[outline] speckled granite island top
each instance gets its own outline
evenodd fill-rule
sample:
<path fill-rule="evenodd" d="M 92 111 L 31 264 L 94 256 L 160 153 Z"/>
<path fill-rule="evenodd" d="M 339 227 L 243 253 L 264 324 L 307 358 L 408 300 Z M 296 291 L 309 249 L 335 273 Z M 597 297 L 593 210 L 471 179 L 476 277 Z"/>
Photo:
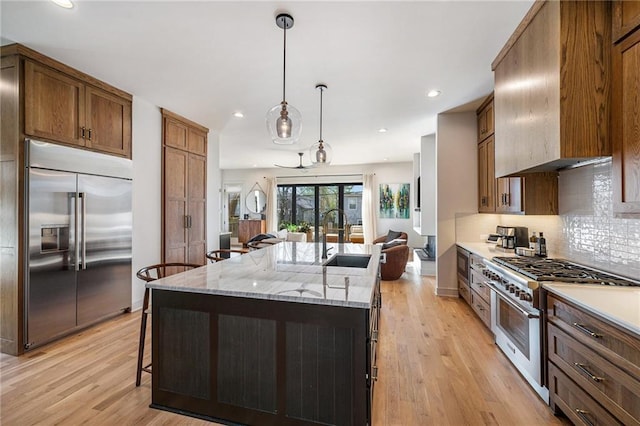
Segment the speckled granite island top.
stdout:
<path fill-rule="evenodd" d="M 272 246 L 257 250 L 219 262 L 157 280 L 146 284 L 147 288 L 184 292 L 223 295 L 238 297 L 361 308 L 369 308 L 377 278 L 381 248 L 373 245 L 328 243 L 329 259 L 335 254 L 355 255 L 359 254 L 372 255 L 367 268 L 343 267 L 337 266 L 323 267 L 322 247 L 320 243 L 283 242 Z"/>

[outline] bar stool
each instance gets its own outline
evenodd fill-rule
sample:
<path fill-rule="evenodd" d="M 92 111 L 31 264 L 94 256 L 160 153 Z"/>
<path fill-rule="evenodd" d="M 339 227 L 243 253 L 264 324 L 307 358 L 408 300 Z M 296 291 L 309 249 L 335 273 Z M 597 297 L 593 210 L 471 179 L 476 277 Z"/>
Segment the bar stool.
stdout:
<path fill-rule="evenodd" d="M 218 250 L 213 250 L 206 253 L 206 257 L 213 263 L 215 263 L 226 259 L 229 257 L 222 257 L 223 254 L 228 254 L 235 253 L 244 254 L 250 251 L 247 249 L 216 249 Z"/>
<path fill-rule="evenodd" d="M 150 282 L 173 274 L 202 266 L 203 265 L 184 263 L 165 263 L 163 264 L 157 264 L 141 268 L 135 275 L 144 282 Z M 150 315 L 149 306 L 150 291 L 145 286 L 145 291 L 143 301 L 141 320 L 140 336 L 138 354 L 138 359 L 136 377 L 136 387 L 140 385 L 141 381 L 141 375 L 142 371 L 152 374 L 151 363 L 143 367 L 144 349 L 146 336 L 147 320 L 147 316 Z"/>

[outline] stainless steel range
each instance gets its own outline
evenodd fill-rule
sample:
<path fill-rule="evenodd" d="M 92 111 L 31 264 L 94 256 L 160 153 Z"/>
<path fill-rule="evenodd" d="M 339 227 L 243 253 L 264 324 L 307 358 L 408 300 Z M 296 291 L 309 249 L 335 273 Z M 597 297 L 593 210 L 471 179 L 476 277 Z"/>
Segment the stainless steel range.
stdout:
<path fill-rule="evenodd" d="M 556 281 L 580 284 L 595 284 L 621 286 L 640 286 L 639 282 L 560 259 L 554 259 L 523 257 L 495 257 L 490 261 L 485 259 L 483 265 L 475 265 L 476 270 L 481 272 L 486 279 L 486 283 L 492 290 L 492 328 L 497 344 L 543 400 L 548 401 L 548 390 L 545 386 L 544 379 L 543 328 L 541 306 L 542 302 L 540 288 L 542 281 Z"/>

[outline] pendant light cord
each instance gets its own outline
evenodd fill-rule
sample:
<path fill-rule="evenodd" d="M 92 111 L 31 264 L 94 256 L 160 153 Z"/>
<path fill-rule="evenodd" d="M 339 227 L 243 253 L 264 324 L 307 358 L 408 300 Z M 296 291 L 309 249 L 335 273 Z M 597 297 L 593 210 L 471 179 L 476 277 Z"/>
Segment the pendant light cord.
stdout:
<path fill-rule="evenodd" d="M 287 24 L 286 19 L 283 19 L 284 23 L 283 25 L 284 29 L 284 38 L 283 59 L 283 101 L 284 103 L 286 99 L 285 95 L 286 79 L 286 36 Z"/>
<path fill-rule="evenodd" d="M 322 129 L 323 111 L 323 107 L 322 109 L 323 103 L 323 92 L 324 90 L 321 86 L 320 91 L 321 92 L 320 99 L 320 142 L 322 142 Z"/>

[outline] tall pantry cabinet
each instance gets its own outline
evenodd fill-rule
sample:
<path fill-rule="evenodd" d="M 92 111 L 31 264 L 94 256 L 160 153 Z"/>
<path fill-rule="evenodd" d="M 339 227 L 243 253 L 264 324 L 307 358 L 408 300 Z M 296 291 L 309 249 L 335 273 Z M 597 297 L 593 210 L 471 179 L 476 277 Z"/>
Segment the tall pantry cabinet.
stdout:
<path fill-rule="evenodd" d="M 162 182 L 162 261 L 166 263 L 173 262 L 194 263 L 204 265 L 206 261 L 206 201 L 207 139 L 208 129 L 169 111 L 163 109 L 163 151 Z"/>

